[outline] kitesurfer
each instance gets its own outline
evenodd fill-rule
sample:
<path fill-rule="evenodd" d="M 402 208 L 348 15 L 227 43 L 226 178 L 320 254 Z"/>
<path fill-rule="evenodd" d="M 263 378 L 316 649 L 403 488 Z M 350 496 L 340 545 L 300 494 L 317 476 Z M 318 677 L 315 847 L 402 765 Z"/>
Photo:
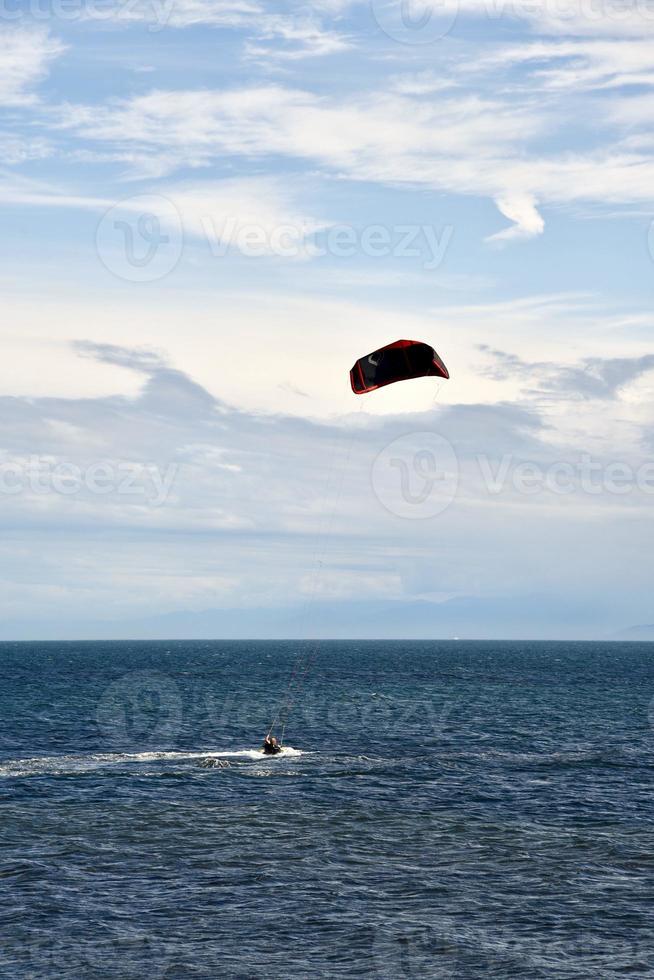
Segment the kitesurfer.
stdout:
<path fill-rule="evenodd" d="M 264 741 L 263 750 L 264 754 L 271 755 L 279 754 L 282 750 L 282 749 L 276 737 L 267 734 Z"/>
<path fill-rule="evenodd" d="M 389 385 L 414 379 L 427 377 L 449 379 L 449 371 L 437 351 L 430 345 L 421 341 L 400 339 L 359 358 L 350 371 L 351 388 L 355 395 L 364 395 Z M 292 670 L 283 702 L 271 722 L 269 731 L 262 748 L 263 755 L 276 755 L 282 751 L 282 747 L 271 733 L 276 727 L 280 730 L 283 742 L 286 725 L 291 708 L 297 702 L 308 672 L 317 654 L 317 647 L 312 650 L 304 650 L 299 653 Z M 329 522 L 333 523 L 336 512 L 337 500 Z M 349 448 L 344 458 L 350 459 Z"/>

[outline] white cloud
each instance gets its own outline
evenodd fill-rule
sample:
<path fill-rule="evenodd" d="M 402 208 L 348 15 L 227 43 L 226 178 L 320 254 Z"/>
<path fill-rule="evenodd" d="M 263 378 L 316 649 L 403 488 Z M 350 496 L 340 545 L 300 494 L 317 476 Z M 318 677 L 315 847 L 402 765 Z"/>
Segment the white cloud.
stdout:
<path fill-rule="evenodd" d="M 106 209 L 113 203 L 110 198 L 97 198 L 75 194 L 44 181 L 39 181 L 25 177 L 10 171 L 0 171 L 0 203 L 41 207 L 50 207 L 101 211 Z"/>
<path fill-rule="evenodd" d="M 485 193 L 498 197 L 507 193 L 506 164 L 496 154 L 510 157 L 525 140 L 543 129 L 544 120 L 526 110 L 474 95 L 423 100 L 397 95 L 366 95 L 350 100 L 348 104 L 279 85 L 224 91 L 156 91 L 109 107 L 69 106 L 62 111 L 61 125 L 88 140 L 104 142 L 161 161 L 162 156 L 172 162 L 197 165 L 227 154 L 255 159 L 275 154 L 313 162 L 358 180 L 426 185 L 466 193 Z"/>
<path fill-rule="evenodd" d="M 275 178 L 254 177 L 166 186 L 161 191 L 177 208 L 187 233 L 208 243 L 216 255 L 223 255 L 229 249 L 236 249 L 250 255 L 274 255 L 291 258 L 310 258 L 312 251 L 309 237 L 329 224 L 306 213 L 302 214 L 296 205 L 297 188 L 290 189 L 287 182 Z"/>
<path fill-rule="evenodd" d="M 651 148 L 653 136 L 652 129 L 652 122 L 654 110 L 654 94 L 648 93 L 616 98 L 609 104 L 608 111 L 615 125 L 629 129 L 642 127 L 645 131 L 639 145 Z"/>
<path fill-rule="evenodd" d="M 226 155 L 255 159 L 276 155 L 310 162 L 351 179 L 396 184 L 422 185 L 455 193 L 489 196 L 500 203 L 500 211 L 515 220 L 516 229 L 500 235 L 502 239 L 538 234 L 543 222 L 534 204 L 590 202 L 597 204 L 650 204 L 654 199 L 654 160 L 645 153 L 613 145 L 591 151 L 529 152 L 533 139 L 555 131 L 561 123 L 554 110 L 536 111 L 529 96 L 519 103 L 465 93 L 416 98 L 399 95 L 362 94 L 343 105 L 341 101 L 278 85 L 222 91 L 156 91 L 108 106 L 70 106 L 63 110 L 61 125 L 86 140 L 105 143 L 159 162 L 167 156 L 171 165 L 208 163 Z M 646 107 L 636 102 L 631 109 L 640 118 Z"/>
<path fill-rule="evenodd" d="M 265 61 L 277 59 L 296 60 L 341 52 L 352 47 L 352 39 L 334 31 L 325 29 L 314 11 L 305 6 L 298 6 L 297 11 L 274 12 L 272 4 L 261 4 L 253 0 L 138 0 L 128 4 L 119 2 L 109 7 L 103 4 L 100 9 L 91 5 L 85 9 L 85 18 L 117 24 L 146 23 L 154 33 L 167 28 L 185 29 L 202 25 L 215 28 L 230 28 L 244 31 L 247 35 L 245 50 L 250 57 Z"/>
<path fill-rule="evenodd" d="M 7 166 L 14 166 L 30 160 L 37 160 L 44 159 L 52 155 L 54 151 L 52 144 L 47 139 L 23 136 L 6 131 L 0 131 L 0 164 Z"/>
<path fill-rule="evenodd" d="M 84 14 L 87 19 L 120 24 L 145 23 L 151 25 L 151 30 L 160 30 L 166 27 L 185 28 L 201 25 L 216 27 L 240 27 L 250 24 L 253 18 L 265 17 L 265 8 L 255 0 L 133 0 L 129 3 L 117 2 L 112 5 L 103 4 L 99 7 L 91 4 L 85 9 Z"/>
<path fill-rule="evenodd" d="M 258 40 L 247 42 L 246 51 L 250 57 L 262 60 L 278 59 L 292 61 L 312 57 L 319 57 L 342 52 L 354 46 L 352 39 L 340 33 L 325 30 L 313 15 L 309 15 L 305 12 L 296 17 L 275 15 L 270 15 L 258 21 Z M 262 43 L 267 41 L 274 41 L 273 45 Z"/>
<path fill-rule="evenodd" d="M 639 39 L 575 39 L 561 40 L 547 39 L 503 47 L 489 55 L 483 57 L 470 67 L 476 72 L 522 65 L 531 69 L 531 78 L 537 88 L 560 92 L 567 97 L 573 87 L 576 95 L 586 90 L 612 89 L 627 85 L 654 85 L 654 72 L 652 68 L 652 41 Z"/>
<path fill-rule="evenodd" d="M 448 77 L 443 73 L 440 74 L 430 69 L 419 73 L 403 74 L 396 76 L 390 80 L 390 89 L 403 95 L 414 96 L 422 96 L 445 91 L 449 89 L 456 88 L 458 83 L 455 79 Z"/>
<path fill-rule="evenodd" d="M 0 105 L 9 106 L 21 106 L 33 104 L 36 100 L 34 89 L 47 73 L 50 63 L 66 50 L 62 42 L 52 36 L 47 30 L 30 28 L 9 28 L 0 33 Z"/>
<path fill-rule="evenodd" d="M 88 139 L 128 143 L 165 150 L 184 148 L 191 159 L 227 153 L 254 157 L 278 153 L 312 160 L 351 171 L 362 176 L 388 173 L 389 178 L 411 180 L 410 162 L 437 160 L 468 152 L 489 156 L 501 146 L 516 145 L 543 129 L 544 122 L 525 109 L 474 95 L 417 101 L 397 95 L 362 95 L 347 104 L 300 90 L 269 85 L 260 87 L 219 91 L 157 91 L 109 106 L 70 106 L 63 110 L 61 124 Z"/>
<path fill-rule="evenodd" d="M 297 203 L 299 189 L 297 185 L 291 190 L 287 182 L 269 176 L 163 185 L 156 193 L 135 195 L 116 202 L 110 199 L 78 196 L 47 184 L 19 177 L 11 173 L 0 174 L 0 201 L 28 207 L 76 209 L 104 213 L 114 208 L 129 215 L 155 214 L 168 231 L 171 227 L 171 216 L 176 220 L 171 230 L 176 231 L 178 217 L 186 236 L 199 240 L 208 246 L 216 257 L 222 257 L 233 249 L 251 257 L 273 255 L 281 258 L 310 259 L 315 251 L 311 238 L 318 231 L 328 227 L 332 223 L 301 211 Z"/>
<path fill-rule="evenodd" d="M 35 374 L 44 394 L 88 396 L 94 392 L 134 392 L 133 376 L 116 366 L 111 374 L 106 364 L 84 363 L 61 346 L 81 334 L 99 343 L 133 344 L 136 335 L 140 344 L 168 349 L 176 364 L 213 394 L 248 411 L 326 418 L 362 408 L 373 414 L 420 412 L 455 399 L 464 404 L 510 402 L 520 398 L 525 375 L 520 370 L 500 381 L 490 375 L 476 345 L 490 342 L 514 352 L 524 360 L 568 364 L 595 356 L 600 346 L 605 358 L 638 357 L 647 352 L 654 321 L 650 310 L 620 310 L 603 297 L 560 295 L 529 296 L 505 302 L 490 301 L 408 310 L 403 294 L 367 303 L 347 301 L 333 288 L 328 299 L 303 291 L 289 295 L 250 283 L 249 288 L 229 290 L 229 267 L 219 258 L 211 263 L 212 287 L 191 282 L 186 288 L 164 284 L 156 283 L 152 289 L 116 293 L 111 287 L 94 298 L 41 283 L 36 296 L 28 283 L 22 297 L 8 284 L 3 288 L 0 309 L 3 342 L 7 355 L 0 365 L 0 388 L 17 395 L 31 393 Z M 420 379 L 413 384 L 389 386 L 364 403 L 352 397 L 347 372 L 356 358 L 402 335 L 431 341 L 443 356 L 454 381 L 435 384 L 432 379 Z M 309 398 L 298 397 L 296 389 L 309 393 Z M 234 370 L 234 365 L 247 365 L 247 370 Z"/>
<path fill-rule="evenodd" d="M 536 207 L 535 201 L 530 195 L 524 194 L 502 196 L 495 201 L 501 213 L 514 223 L 508 228 L 489 237 L 488 241 L 506 241 L 517 238 L 529 238 L 541 234 L 544 227 L 544 222 Z"/>

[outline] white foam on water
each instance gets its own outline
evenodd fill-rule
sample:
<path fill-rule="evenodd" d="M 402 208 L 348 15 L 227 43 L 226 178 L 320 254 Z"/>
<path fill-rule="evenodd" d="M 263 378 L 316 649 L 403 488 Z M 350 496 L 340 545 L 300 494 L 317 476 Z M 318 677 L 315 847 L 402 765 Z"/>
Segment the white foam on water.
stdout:
<path fill-rule="evenodd" d="M 298 757 L 305 754 L 300 750 L 285 746 L 277 757 L 266 756 L 261 749 L 250 749 L 226 751 L 207 749 L 200 751 L 152 751 L 137 753 L 104 753 L 76 755 L 49 756 L 11 760 L 0 763 L 0 778 L 12 778 L 24 776 L 53 775 L 63 775 L 87 772 L 106 767 L 128 764 L 161 761 L 184 761 L 211 758 L 245 758 L 259 761 L 264 758 Z"/>

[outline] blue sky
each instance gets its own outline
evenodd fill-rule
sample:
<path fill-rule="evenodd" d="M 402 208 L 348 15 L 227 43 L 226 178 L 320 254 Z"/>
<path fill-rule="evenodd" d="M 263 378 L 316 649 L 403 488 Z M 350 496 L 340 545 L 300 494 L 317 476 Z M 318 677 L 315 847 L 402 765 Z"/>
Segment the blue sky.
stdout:
<path fill-rule="evenodd" d="M 48 4 L 33 1 L 0 9 L 0 206 L 2 210 L 0 488 L 2 515 L 0 636 L 184 635 L 607 636 L 652 620 L 648 561 L 654 481 L 652 318 L 654 167 L 652 43 L 654 12 L 645 2 L 451 0 L 365 3 L 267 4 L 254 0 L 177 0 Z M 450 383 L 424 379 L 356 399 L 348 389 L 347 372 L 356 358 L 402 336 L 433 342 L 451 371 Z"/>

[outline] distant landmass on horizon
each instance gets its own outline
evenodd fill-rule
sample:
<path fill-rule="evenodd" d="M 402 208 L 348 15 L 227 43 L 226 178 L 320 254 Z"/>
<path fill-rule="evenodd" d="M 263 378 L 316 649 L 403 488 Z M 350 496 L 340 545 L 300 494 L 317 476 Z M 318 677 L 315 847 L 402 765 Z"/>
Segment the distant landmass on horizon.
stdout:
<path fill-rule="evenodd" d="M 0 620 L 0 641 L 25 640 L 45 641 L 50 640 L 282 639 L 404 639 L 539 640 L 654 641 L 654 624 L 620 628 L 610 610 L 584 602 L 560 603 L 552 618 L 552 601 L 541 595 L 535 594 L 528 597 L 485 598 L 460 596 L 440 602 L 425 600 L 352 600 L 348 602 L 315 601 L 280 607 L 211 608 L 202 610 L 178 610 L 168 613 L 126 618 L 117 614 L 113 618 L 81 617 L 73 625 L 69 619 Z"/>

